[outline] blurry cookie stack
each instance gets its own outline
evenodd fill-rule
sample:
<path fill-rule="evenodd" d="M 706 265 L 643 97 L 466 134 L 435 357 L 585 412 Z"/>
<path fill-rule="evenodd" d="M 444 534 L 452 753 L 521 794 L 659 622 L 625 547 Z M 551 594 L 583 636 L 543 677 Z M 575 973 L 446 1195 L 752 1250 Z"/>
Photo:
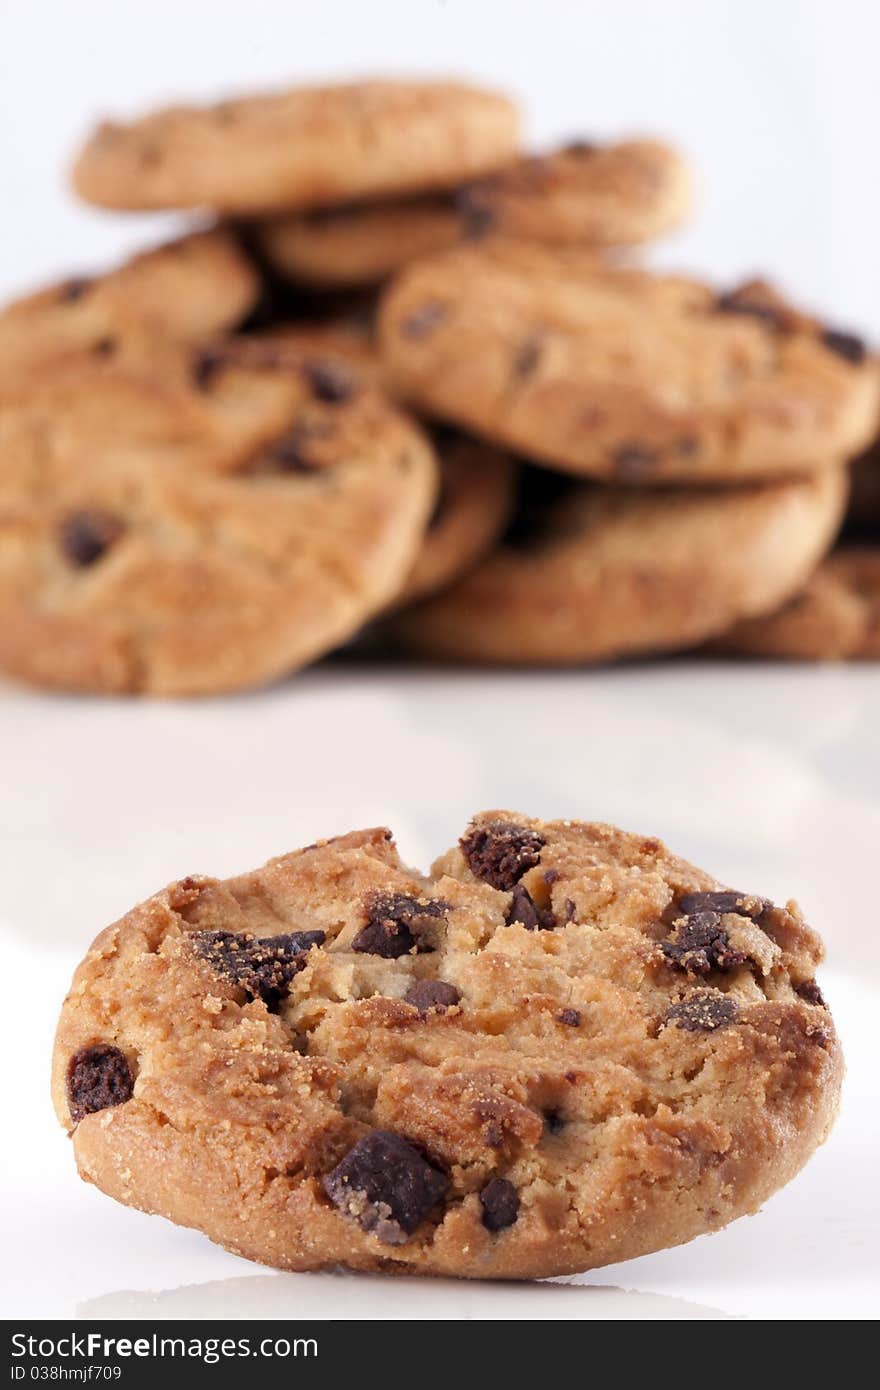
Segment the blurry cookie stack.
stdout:
<path fill-rule="evenodd" d="M 375 81 L 165 111 L 128 125 L 101 125 L 78 158 L 73 182 L 87 201 L 122 210 L 194 210 L 211 222 L 104 275 L 73 279 L 10 305 L 0 316 L 0 667 L 30 682 L 74 690 L 193 694 L 239 689 L 279 677 L 371 630 L 410 653 L 474 662 L 570 664 L 695 647 L 818 658 L 880 655 L 880 461 L 869 453 L 859 466 L 848 525 L 874 538 L 832 548 L 846 513 L 849 459 L 868 448 L 878 428 L 880 372 L 861 342 L 793 308 L 763 282 L 721 294 L 694 281 L 634 269 L 614 254 L 673 228 L 689 211 L 689 174 L 677 156 L 656 141 L 572 145 L 534 157 L 521 152 L 517 109 L 503 96 L 452 83 Z"/>

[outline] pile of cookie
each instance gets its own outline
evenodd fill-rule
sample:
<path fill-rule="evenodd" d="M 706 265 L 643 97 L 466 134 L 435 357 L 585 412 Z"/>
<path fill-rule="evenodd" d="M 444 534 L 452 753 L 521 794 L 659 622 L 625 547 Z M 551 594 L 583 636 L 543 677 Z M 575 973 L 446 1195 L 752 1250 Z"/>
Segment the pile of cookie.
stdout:
<path fill-rule="evenodd" d="M 691 207 L 688 168 L 656 140 L 571 145 L 534 156 L 522 151 L 517 107 L 501 94 L 448 82 L 370 81 L 165 110 L 125 125 L 101 124 L 74 166 L 75 189 L 92 204 L 122 210 L 189 210 L 210 221 L 104 275 L 71 279 L 11 304 L 0 316 L 0 668 L 33 683 L 73 690 L 187 695 L 233 690 L 276 679 L 359 637 L 433 659 L 569 665 L 693 647 L 816 657 L 880 655 L 879 455 L 867 453 L 847 512 L 848 460 L 870 448 L 880 413 L 880 370 L 862 342 L 794 308 L 762 281 L 723 294 L 693 281 L 633 267 L 631 248 L 678 225 Z M 873 532 L 857 546 L 834 544 L 842 528 Z"/>

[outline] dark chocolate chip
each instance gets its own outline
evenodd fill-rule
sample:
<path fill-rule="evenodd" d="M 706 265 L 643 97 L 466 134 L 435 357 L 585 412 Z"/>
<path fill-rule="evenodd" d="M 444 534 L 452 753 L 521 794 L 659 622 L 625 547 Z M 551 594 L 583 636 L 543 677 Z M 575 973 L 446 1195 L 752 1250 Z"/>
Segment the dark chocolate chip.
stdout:
<path fill-rule="evenodd" d="M 60 289 L 58 295 L 59 302 L 70 303 L 80 300 L 91 288 L 93 281 L 86 277 L 77 277 L 66 282 Z"/>
<path fill-rule="evenodd" d="M 815 979 L 811 979 L 795 984 L 793 987 L 796 994 L 807 1003 L 821 1007 L 827 1007 L 821 991 Z"/>
<path fill-rule="evenodd" d="M 459 1002 L 460 998 L 459 991 L 452 985 L 444 981 L 426 979 L 413 982 L 404 995 L 405 1002 L 415 1007 L 423 1015 L 432 1010 L 442 1013 Z"/>
<path fill-rule="evenodd" d="M 536 903 L 524 886 L 517 884 L 512 891 L 512 900 L 505 919 L 507 926 L 518 922 L 528 930 L 553 930 L 557 924 L 552 911 L 549 907 L 543 908 Z"/>
<path fill-rule="evenodd" d="M 472 827 L 460 840 L 460 847 L 470 870 L 478 878 L 501 890 L 510 891 L 526 871 L 538 864 L 545 840 L 534 830 L 508 822 L 496 821 Z"/>
<path fill-rule="evenodd" d="M 242 988 L 253 998 L 260 998 L 271 1008 L 276 1008 L 295 975 L 305 967 L 307 954 L 313 946 L 320 946 L 326 940 L 324 931 L 301 931 L 256 939 L 252 934 L 218 930 L 193 933 L 190 938 L 196 954 L 216 972 Z"/>
<path fill-rule="evenodd" d="M 821 334 L 821 342 L 828 349 L 854 365 L 860 365 L 867 359 L 867 347 L 863 339 L 853 334 L 828 329 Z"/>
<path fill-rule="evenodd" d="M 576 921 L 577 911 L 577 907 L 573 899 L 567 898 L 564 905 L 566 920 L 568 922 Z"/>
<path fill-rule="evenodd" d="M 746 957 L 730 944 L 728 933 L 721 925 L 720 915 L 713 911 L 693 912 L 679 921 L 673 939 L 663 943 L 662 950 L 669 965 L 695 975 L 706 975 L 713 969 L 727 971 L 744 963 Z"/>
<path fill-rule="evenodd" d="M 478 239 L 494 229 L 497 219 L 497 213 L 492 201 L 491 181 L 463 186 L 453 196 L 453 206 L 461 219 L 463 235 L 469 239 Z"/>
<path fill-rule="evenodd" d="M 66 558 L 74 565 L 85 568 L 100 560 L 122 533 L 122 524 L 113 514 L 96 509 L 90 509 L 70 513 L 61 523 L 59 530 L 60 544 Z"/>
<path fill-rule="evenodd" d="M 579 1010 L 572 1008 L 565 1008 L 556 1016 L 559 1023 L 567 1026 L 574 1027 L 580 1026 L 581 1020 L 581 1014 Z"/>
<path fill-rule="evenodd" d="M 340 403 L 348 399 L 354 391 L 355 383 L 351 372 L 344 364 L 329 360 L 316 360 L 305 363 L 303 370 L 316 397 L 326 403 Z"/>
<path fill-rule="evenodd" d="M 712 1032 L 736 1021 L 739 1011 L 736 1001 L 728 996 L 716 991 L 691 994 L 670 1008 L 665 1021 L 687 1031 L 698 1032 Z"/>
<path fill-rule="evenodd" d="M 422 900 L 406 894 L 377 894 L 368 897 L 364 904 L 366 916 L 365 924 L 353 939 L 350 945 L 354 951 L 379 955 L 394 960 L 414 949 L 419 950 L 431 949 L 430 945 L 422 940 L 423 934 L 439 919 L 445 919 L 449 904 L 441 900 Z"/>
<path fill-rule="evenodd" d="M 85 1115 L 127 1102 L 133 1093 L 134 1078 L 126 1056 L 117 1046 L 100 1043 L 83 1048 L 72 1057 L 68 1068 L 67 1083 L 68 1102 L 72 1120 L 79 1122 Z"/>
<path fill-rule="evenodd" d="M 577 139 L 570 141 L 563 146 L 563 153 L 579 156 L 590 156 L 596 153 L 598 148 L 595 143 L 581 139 Z"/>
<path fill-rule="evenodd" d="M 118 345 L 116 339 L 110 336 L 106 336 L 98 339 L 93 345 L 92 351 L 99 357 L 110 357 L 115 353 Z"/>
<path fill-rule="evenodd" d="M 717 312 L 741 315 L 755 318 L 778 330 L 783 330 L 787 325 L 786 311 L 767 297 L 767 289 L 759 283 L 750 282 L 733 290 L 717 297 L 714 307 Z"/>
<path fill-rule="evenodd" d="M 613 460 L 616 476 L 625 479 L 637 479 L 652 471 L 660 461 L 660 456 L 656 451 L 645 446 L 633 443 L 624 445 L 614 451 Z"/>
<path fill-rule="evenodd" d="M 408 315 L 402 324 L 402 331 L 405 336 L 412 339 L 420 340 L 428 336 L 448 315 L 448 307 L 436 301 L 429 301 Z"/>
<path fill-rule="evenodd" d="M 431 1210 L 446 1194 L 449 1188 L 449 1177 L 437 1168 L 415 1147 L 399 1135 L 389 1131 L 374 1130 L 359 1141 L 334 1169 L 323 1178 L 324 1191 L 340 1212 L 385 1243 L 393 1245 L 401 1244 L 413 1234 Z"/>
<path fill-rule="evenodd" d="M 559 1134 L 565 1127 L 565 1120 L 560 1111 L 554 1109 L 546 1112 L 544 1116 L 547 1130 L 550 1134 L 555 1135 Z"/>
<path fill-rule="evenodd" d="M 686 916 L 702 912 L 733 913 L 756 920 L 772 905 L 767 900 L 750 895 L 728 890 L 695 892 L 681 896 L 677 905 L 679 912 Z"/>
<path fill-rule="evenodd" d="M 540 335 L 534 334 L 524 340 L 518 349 L 514 359 L 513 370 L 514 375 L 518 380 L 522 380 L 533 374 L 540 360 L 543 348 L 543 341 Z"/>
<path fill-rule="evenodd" d="M 482 1222 L 486 1229 L 494 1233 L 504 1229 L 515 1223 L 519 1214 L 520 1200 L 516 1188 L 508 1179 L 494 1178 L 483 1187 L 480 1193 L 480 1202 L 482 1210 Z"/>
<path fill-rule="evenodd" d="M 206 391 L 212 387 L 218 375 L 226 364 L 227 358 L 222 352 L 215 350 L 205 350 L 196 354 L 192 366 L 192 374 L 194 383 L 199 390 Z"/>
<path fill-rule="evenodd" d="M 329 421 L 308 425 L 304 423 L 297 426 L 286 436 L 267 447 L 263 452 L 249 462 L 242 471 L 249 476 L 269 474 L 312 474 L 322 472 L 328 465 L 314 453 L 314 441 L 332 434 L 333 427 Z"/>

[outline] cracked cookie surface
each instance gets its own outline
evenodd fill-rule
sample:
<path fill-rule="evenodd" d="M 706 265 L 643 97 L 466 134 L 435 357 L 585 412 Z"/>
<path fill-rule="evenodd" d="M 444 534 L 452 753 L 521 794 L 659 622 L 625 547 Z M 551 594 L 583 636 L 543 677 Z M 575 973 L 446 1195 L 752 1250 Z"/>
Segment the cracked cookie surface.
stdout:
<path fill-rule="evenodd" d="M 585 1269 L 685 1241 L 751 1211 L 797 1172 L 834 1121 L 842 1070 L 840 1047 L 814 975 L 822 946 L 793 903 L 779 908 L 756 894 L 733 892 L 666 851 L 659 841 L 591 823 L 537 821 L 508 811 L 481 813 L 426 876 L 402 864 L 388 830 L 361 831 L 317 843 L 226 882 L 194 876 L 172 885 L 101 933 L 77 971 L 61 1015 L 53 1063 L 53 1099 L 83 1177 L 120 1201 L 199 1229 L 237 1253 L 286 1269 L 313 1269 L 340 1264 L 357 1269 L 488 1277 L 538 1277 Z"/>
<path fill-rule="evenodd" d="M 356 199 L 451 186 L 506 164 L 517 152 L 519 118 L 514 104 L 498 93 L 455 82 L 371 81 L 298 88 L 204 106 L 176 106 L 127 123 L 105 122 L 96 129 L 80 154 L 73 171 L 74 188 L 88 201 L 111 208 L 148 209 L 204 207 L 245 215 L 281 209 L 325 206 Z"/>
<path fill-rule="evenodd" d="M 228 342 L 209 352 L 163 348 L 160 362 L 138 369 L 88 364 L 57 371 L 0 406 L 0 441 L 5 465 L 0 490 L 0 668 L 34 683 L 69 689 L 183 695 L 229 690 L 272 680 L 342 643 L 397 595 L 411 570 L 437 494 L 436 464 L 429 441 L 373 389 L 343 380 L 320 360 L 245 342 Z"/>
<path fill-rule="evenodd" d="M 324 287 L 375 284 L 415 259 L 467 241 L 498 233 L 553 245 L 618 246 L 639 243 L 671 229 L 683 218 L 690 204 L 690 181 L 686 166 L 674 152 L 656 141 L 634 140 L 604 146 L 578 141 L 547 155 L 523 159 L 508 168 L 447 193 L 276 218 L 256 228 L 255 234 L 266 257 L 278 271 L 298 282 Z"/>
<path fill-rule="evenodd" d="M 729 481 L 802 473 L 835 465 L 867 444 L 876 426 L 880 380 L 875 362 L 859 339 L 827 328 L 792 308 L 766 284 L 755 282 L 723 295 L 683 278 L 605 267 L 583 253 L 498 240 L 424 259 L 403 270 L 386 291 L 380 311 L 380 337 L 390 376 L 399 393 L 429 412 L 560 469 L 622 483 Z"/>

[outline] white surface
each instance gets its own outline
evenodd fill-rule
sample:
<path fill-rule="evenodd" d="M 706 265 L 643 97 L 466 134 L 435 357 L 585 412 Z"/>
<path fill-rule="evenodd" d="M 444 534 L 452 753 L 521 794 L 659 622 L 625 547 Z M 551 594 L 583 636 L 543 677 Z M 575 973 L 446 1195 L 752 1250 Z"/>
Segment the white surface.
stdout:
<path fill-rule="evenodd" d="M 6 1316 L 389 1316 L 389 1286 L 379 1278 L 275 1275 L 224 1253 L 199 1235 L 117 1206 L 76 1179 L 69 1144 L 57 1128 L 48 1100 L 48 1060 L 56 1013 L 73 966 L 94 933 L 150 891 L 189 871 L 232 873 L 317 836 L 386 821 L 396 830 L 403 854 L 423 866 L 459 834 L 471 810 L 501 806 L 543 816 L 602 818 L 666 838 L 675 849 L 733 885 L 783 899 L 795 895 L 829 942 L 829 963 L 823 977 L 850 1064 L 842 1116 L 831 1138 L 796 1181 L 758 1215 L 682 1248 L 585 1275 L 574 1287 L 394 1282 L 393 1315 L 400 1318 L 840 1318 L 876 1316 L 880 1279 L 880 1212 L 875 1191 L 880 1142 L 876 1023 L 878 992 L 876 860 L 880 834 L 880 740 L 877 729 L 880 670 L 772 669 L 690 662 L 571 674 L 480 675 L 393 671 L 333 663 L 265 693 L 186 705 L 56 699 L 0 687 L 0 866 L 3 958 L 8 986 L 3 1013 L 6 1129 L 0 1220 L 7 1256 L 2 1308 Z"/>
<path fill-rule="evenodd" d="M 693 226 L 661 248 L 664 263 L 704 271 L 726 281 L 763 269 L 835 321 L 880 336 L 880 173 L 878 167 L 880 8 L 873 0 L 487 0 L 194 0 L 153 0 L 122 4 L 117 0 L 29 0 L 11 8 L 0 46 L 0 169 L 3 208 L 0 298 L 44 277 L 96 266 L 168 228 L 163 219 L 121 217 L 76 206 L 63 184 L 63 169 L 97 114 L 132 114 L 158 100 L 209 97 L 262 84 L 357 73 L 453 72 L 509 88 L 523 99 L 534 140 L 641 132 L 664 133 L 690 154 L 700 179 L 702 207 Z"/>

